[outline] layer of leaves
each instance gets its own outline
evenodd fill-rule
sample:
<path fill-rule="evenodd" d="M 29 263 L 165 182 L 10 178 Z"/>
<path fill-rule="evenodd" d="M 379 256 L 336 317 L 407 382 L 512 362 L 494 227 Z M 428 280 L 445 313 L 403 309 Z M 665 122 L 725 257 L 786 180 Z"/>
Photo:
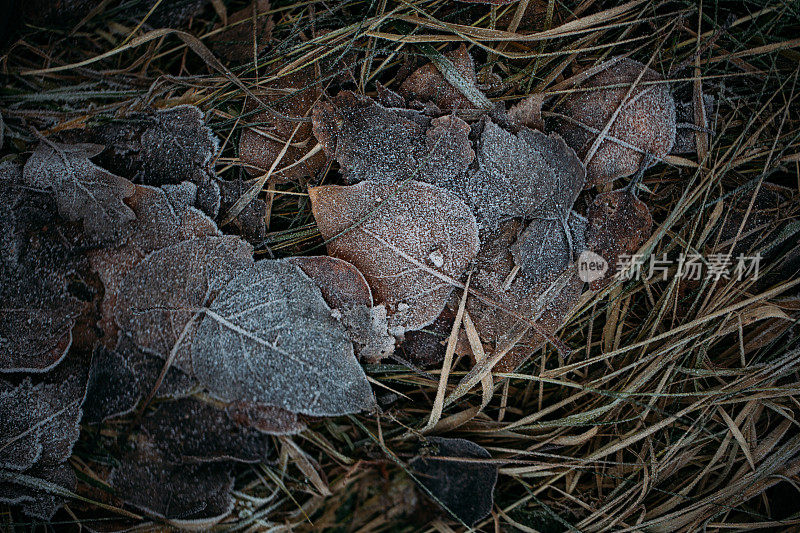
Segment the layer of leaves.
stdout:
<path fill-rule="evenodd" d="M 458 197 L 441 188 L 411 180 L 401 185 L 389 185 L 367 180 L 353 186 L 326 186 L 310 189 L 312 209 L 322 236 L 328 241 L 329 254 L 351 262 L 363 273 L 371 287 L 376 303 L 385 305 L 390 315 L 390 325 L 413 331 L 429 324 L 440 314 L 453 288 L 453 280 L 459 278 L 479 249 L 477 224 L 471 211 Z"/>
<path fill-rule="evenodd" d="M 468 98 L 456 87 L 446 80 L 437 67 L 432 63 L 427 63 L 414 71 L 399 87 L 399 94 L 409 100 L 417 100 L 421 102 L 432 102 L 443 112 L 475 107 Z M 461 44 L 458 48 L 444 54 L 444 57 L 452 63 L 458 73 L 466 80 L 474 85 L 477 81 L 474 63 L 465 45 Z"/>

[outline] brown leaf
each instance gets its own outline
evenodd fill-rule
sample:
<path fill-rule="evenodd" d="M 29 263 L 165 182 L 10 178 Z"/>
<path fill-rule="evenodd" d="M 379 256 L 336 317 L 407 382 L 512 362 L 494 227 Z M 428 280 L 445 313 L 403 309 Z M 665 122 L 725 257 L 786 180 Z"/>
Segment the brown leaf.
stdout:
<path fill-rule="evenodd" d="M 277 435 L 288 435 L 300 433 L 307 428 L 305 422 L 295 413 L 273 406 L 253 404 L 246 402 L 233 402 L 226 407 L 226 413 L 238 424 L 245 427 L 251 427 L 266 434 Z"/>
<path fill-rule="evenodd" d="M 296 256 L 284 260 L 297 266 L 318 285 L 327 304 L 333 309 L 362 305 L 370 308 L 373 302 L 371 290 L 364 276 L 356 267 L 344 260 L 329 256 Z"/>
<path fill-rule="evenodd" d="M 583 284 L 572 267 L 559 271 L 559 262 L 549 262 L 550 271 L 539 275 L 538 281 L 521 270 L 514 276 L 515 262 L 510 251 L 524 225 L 518 220 L 502 223 L 500 228 L 483 239 L 484 244 L 476 260 L 476 267 L 472 279 L 472 287 L 482 297 L 472 296 L 467 300 L 466 308 L 473 320 L 483 342 L 492 345 L 495 349 L 503 347 L 507 342 L 515 337 L 520 328 L 527 328 L 530 320 L 536 323 L 538 331 L 531 327 L 513 349 L 494 367 L 495 371 L 512 371 L 543 345 L 546 340 L 543 334 L 552 335 L 561 325 L 565 315 L 570 311 L 582 292 Z"/>
<path fill-rule="evenodd" d="M 586 166 L 588 188 L 634 174 L 640 168 L 645 153 L 651 154 L 656 161 L 668 154 L 672 148 L 676 133 L 676 117 L 675 104 L 668 85 L 660 74 L 648 68 L 627 100 L 623 101 L 631 85 L 646 66 L 637 61 L 625 58 L 607 66 L 582 84 L 581 89 L 596 89 L 585 92 L 577 92 L 568 96 L 563 103 L 561 112 L 567 119 L 558 121 L 557 130 L 584 160 L 599 133 L 603 130 L 619 106 L 623 104 L 622 108 L 596 152 Z"/>
<path fill-rule="evenodd" d="M 23 179 L 28 186 L 53 190 L 60 215 L 71 221 L 82 221 L 86 233 L 92 238 L 102 242 L 119 242 L 124 238 L 128 224 L 136 217 L 122 200 L 133 194 L 134 185 L 126 179 L 115 175 L 95 165 L 89 159 L 102 152 L 102 147 L 90 144 L 65 145 L 47 141 L 40 144 L 26 163 L 23 172 Z"/>
<path fill-rule="evenodd" d="M 309 189 L 313 212 L 321 233 L 328 242 L 328 253 L 352 263 L 362 272 L 370 285 L 377 303 L 386 305 L 390 318 L 390 326 L 412 331 L 431 323 L 441 312 L 453 288 L 452 282 L 446 279 L 459 278 L 479 250 L 477 225 L 470 209 L 458 198 L 444 189 L 411 180 L 401 185 L 391 185 L 365 181 L 353 186 L 326 186 Z"/>
<path fill-rule="evenodd" d="M 129 240 L 122 246 L 93 250 L 89 252 L 89 260 L 92 267 L 98 274 L 105 288 L 105 293 L 102 308 L 103 315 L 99 325 L 105 332 L 104 342 L 109 349 L 116 345 L 116 326 L 114 322 L 114 310 L 118 293 L 123 279 L 132 268 L 151 252 L 182 241 L 198 237 L 219 235 L 219 231 L 212 221 L 192 206 L 194 199 L 192 192 L 194 185 L 190 183 L 185 183 L 179 186 L 168 186 L 164 189 L 146 186 L 136 186 L 133 195 L 126 201 L 137 217 L 131 226 Z"/>
<path fill-rule="evenodd" d="M 400 347 L 402 355 L 411 363 L 423 368 L 430 367 L 441 363 L 445 356 L 447 340 L 452 328 L 455 315 L 449 307 L 446 307 L 433 323 L 421 330 L 406 332 Z"/>
<path fill-rule="evenodd" d="M 228 17 L 226 25 L 219 24 L 214 28 L 223 30 L 209 39 L 211 45 L 214 52 L 223 59 L 232 63 L 246 63 L 252 61 L 263 52 L 271 40 L 274 23 L 271 15 L 266 15 L 270 10 L 270 0 L 254 0 L 249 6 L 233 13 Z"/>
<path fill-rule="evenodd" d="M 607 285 L 618 270 L 617 265 L 621 256 L 635 253 L 650 235 L 653 221 L 647 206 L 627 189 L 598 194 L 587 213 L 589 223 L 586 232 L 586 242 L 587 248 L 603 257 L 610 266 L 604 278 L 591 282 L 592 289 L 597 290 Z"/>
<path fill-rule="evenodd" d="M 224 226 L 229 233 L 237 233 L 252 243 L 259 244 L 264 241 L 267 230 L 266 222 L 267 208 L 266 202 L 259 198 L 253 198 L 232 220 L 230 225 Z M 220 180 L 219 185 L 221 195 L 220 202 L 220 213 L 227 213 L 242 196 L 248 192 L 253 184 L 240 179 Z"/>
<path fill-rule="evenodd" d="M 425 442 L 431 448 L 425 453 L 411 460 L 408 466 L 414 471 L 417 481 L 424 486 L 444 509 L 470 527 L 491 513 L 494 501 L 494 490 L 498 476 L 498 465 L 491 462 L 491 455 L 483 447 L 465 439 L 431 437 Z"/>
<path fill-rule="evenodd" d="M 291 143 L 270 178 L 277 182 L 284 182 L 315 175 L 325 165 L 325 156 L 321 151 L 308 156 L 316 144 L 309 119 L 310 111 L 321 94 L 321 90 L 315 78 L 313 68 L 305 68 L 282 77 L 270 84 L 266 91 L 257 95 L 273 109 L 260 109 L 260 104 L 250 100 L 242 113 L 247 127 L 242 132 L 239 144 L 239 157 L 251 175 L 262 175 L 268 171 L 283 150 L 286 143 L 291 138 Z"/>
<path fill-rule="evenodd" d="M 542 115 L 542 107 L 545 95 L 542 93 L 534 93 L 519 102 L 511 107 L 508 112 L 508 117 L 509 121 L 517 133 L 523 126 L 535 130 L 544 130 L 544 125 Z"/>
<path fill-rule="evenodd" d="M 427 63 L 413 72 L 408 78 L 404 80 L 399 89 L 399 93 L 408 100 L 416 99 L 424 102 L 428 101 L 432 102 L 443 111 L 448 112 L 456 109 L 473 108 L 474 106 L 462 92 L 447 81 L 437 67 L 432 63 Z M 451 61 L 461 75 L 463 77 L 474 85 L 477 81 L 474 63 L 464 44 L 455 49 L 444 54 L 444 57 Z"/>

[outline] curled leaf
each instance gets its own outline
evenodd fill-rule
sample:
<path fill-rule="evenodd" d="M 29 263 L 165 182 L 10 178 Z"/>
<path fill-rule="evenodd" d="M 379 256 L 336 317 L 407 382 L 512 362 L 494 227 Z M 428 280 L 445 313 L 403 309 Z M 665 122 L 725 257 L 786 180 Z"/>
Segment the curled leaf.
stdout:
<path fill-rule="evenodd" d="M 647 206 L 627 189 L 598 194 L 588 211 L 588 226 L 586 232 L 587 248 L 603 257 L 609 266 L 604 277 L 592 282 L 592 289 L 597 290 L 608 284 L 613 276 L 618 270 L 618 263 L 622 255 L 635 253 L 650 235 L 653 221 Z"/>
<path fill-rule="evenodd" d="M 101 168 L 89 160 L 102 151 L 102 147 L 90 144 L 67 145 L 47 141 L 40 144 L 26 163 L 23 172 L 23 179 L 28 186 L 53 190 L 60 215 L 69 220 L 83 222 L 84 229 L 89 236 L 103 242 L 118 242 L 123 238 L 128 224 L 136 216 L 122 200 L 133 194 L 134 188 L 132 183 Z"/>
<path fill-rule="evenodd" d="M 444 189 L 412 180 L 398 186 L 365 181 L 353 186 L 324 186 L 309 190 L 314 215 L 321 233 L 328 242 L 328 250 L 331 255 L 347 260 L 362 272 L 370 285 L 377 303 L 386 305 L 390 318 L 390 326 L 412 331 L 431 323 L 441 312 L 453 288 L 452 279 L 458 279 L 479 250 L 477 223 L 470 209 L 457 197 Z"/>
<path fill-rule="evenodd" d="M 462 522 L 470 526 L 475 524 L 490 513 L 494 502 L 494 490 L 498 476 L 498 465 L 491 462 L 491 456 L 487 450 L 471 441 L 458 438 L 430 437 L 426 442 L 431 448 L 429 452 L 413 459 L 409 464 L 419 482 L 430 492 L 440 505 Z"/>
<path fill-rule="evenodd" d="M 668 86 L 661 75 L 635 60 L 624 58 L 612 61 L 582 84 L 581 88 L 594 90 L 570 94 L 564 101 L 561 112 L 565 118 L 559 121 L 557 130 L 582 158 L 586 158 L 599 133 L 604 129 L 619 107 L 622 107 L 596 151 L 586 163 L 587 187 L 599 185 L 634 174 L 639 169 L 646 153 L 656 160 L 663 158 L 672 148 L 676 133 L 676 116 L 675 103 Z M 639 77 L 643 69 L 646 69 L 630 96 L 625 98 L 631 86 Z"/>
<path fill-rule="evenodd" d="M 193 337 L 191 358 L 194 375 L 214 396 L 229 402 L 243 401 L 279 407 L 287 411 L 315 416 L 332 416 L 372 409 L 374 402 L 369 384 L 353 353 L 353 347 L 343 326 L 334 319 L 318 288 L 297 267 L 281 261 L 266 260 L 257 262 L 254 268 L 246 270 L 227 284 L 207 309 Z"/>
<path fill-rule="evenodd" d="M 399 89 L 399 94 L 409 100 L 418 100 L 424 102 L 432 102 L 444 112 L 455 110 L 474 107 L 473 103 L 456 87 L 448 82 L 436 66 L 432 63 L 427 63 L 413 72 L 409 77 L 404 80 Z M 459 74 L 474 86 L 477 81 L 474 63 L 464 44 L 455 49 L 443 55 L 451 62 Z"/>

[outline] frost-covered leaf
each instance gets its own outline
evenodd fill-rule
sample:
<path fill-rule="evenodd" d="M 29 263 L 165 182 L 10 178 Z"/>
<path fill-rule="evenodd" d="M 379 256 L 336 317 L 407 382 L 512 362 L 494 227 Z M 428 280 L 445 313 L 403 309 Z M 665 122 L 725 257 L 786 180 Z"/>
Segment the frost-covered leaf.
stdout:
<path fill-rule="evenodd" d="M 496 349 L 502 347 L 519 333 L 520 328 L 527 328 L 532 320 L 538 329 L 530 328 L 510 352 L 494 367 L 497 372 L 512 371 L 546 341 L 543 334 L 552 335 L 561 325 L 564 318 L 581 294 L 583 285 L 574 266 L 558 272 L 556 263 L 548 263 L 552 270 L 538 281 L 527 275 L 521 270 L 514 275 L 515 261 L 510 251 L 524 225 L 519 220 L 513 220 L 502 224 L 498 230 L 484 237 L 484 243 L 476 260 L 476 268 L 472 277 L 472 288 L 482 297 L 470 296 L 467 301 L 466 308 L 473 320 L 482 340 Z"/>
<path fill-rule="evenodd" d="M 241 271 L 252 265 L 252 248 L 238 237 L 226 236 L 222 237 L 204 237 L 180 242 L 153 252 L 131 269 L 121 284 L 117 299 L 115 313 L 117 324 L 139 346 L 150 353 L 167 359 L 175 349 L 175 364 L 188 371 L 188 350 L 194 328 L 190 322 L 199 320 L 202 311 L 228 282 Z"/>
<path fill-rule="evenodd" d="M 487 450 L 471 441 L 458 438 L 430 437 L 427 442 L 431 449 L 410 461 L 409 465 L 414 472 L 416 479 L 439 501 L 437 502 L 466 525 L 473 525 L 489 514 L 494 503 L 494 490 L 498 475 L 498 465 L 491 462 L 491 456 Z"/>
<path fill-rule="evenodd" d="M 205 123 L 203 111 L 193 105 L 180 105 L 171 108 L 147 113 L 136 113 L 115 121 L 90 128 L 87 133 L 90 139 L 107 146 L 98 159 L 103 166 L 139 184 L 158 186 L 191 181 L 198 186 L 197 206 L 210 216 L 215 217 L 219 208 L 219 191 L 213 167 L 213 160 L 219 148 L 219 141 Z"/>
<path fill-rule="evenodd" d="M 79 257 L 65 244 L 65 230 L 63 222 L 54 212 L 50 193 L 38 194 L 22 186 L 19 168 L 6 162 L 0 169 L 0 201 L 6 210 L 0 221 L 0 320 L 0 372 L 39 372 L 49 370 L 62 360 L 72 343 L 72 330 L 82 306 L 67 292 L 67 279 L 80 265 Z"/>
<path fill-rule="evenodd" d="M 312 125 L 307 122 L 311 110 L 321 93 L 320 86 L 312 68 L 305 68 L 276 80 L 265 92 L 258 95 L 272 110 L 263 108 L 258 102 L 249 101 L 243 118 L 248 126 L 242 133 L 239 146 L 239 157 L 250 173 L 260 175 L 265 173 L 270 169 L 291 136 L 291 143 L 272 174 L 272 178 L 277 181 L 286 181 L 314 175 L 321 169 L 325 162 L 325 155 L 321 152 L 309 155 L 316 143 L 312 131 Z M 298 128 L 293 137 L 294 128 Z"/>
<path fill-rule="evenodd" d="M 295 413 L 273 406 L 253 404 L 246 402 L 233 402 L 226 407 L 226 411 L 231 418 L 241 426 L 252 428 L 271 435 L 290 435 L 304 431 L 307 427 L 303 420 Z"/>
<path fill-rule="evenodd" d="M 364 305 L 356 305 L 343 308 L 338 310 L 341 316 L 341 321 L 347 330 L 349 337 L 355 345 L 355 349 L 359 360 L 369 363 L 375 363 L 393 354 L 395 347 L 395 337 L 390 334 L 386 309 L 382 304 L 371 308 Z"/>
<path fill-rule="evenodd" d="M 119 466 L 114 469 L 109 480 L 116 494 L 126 502 L 150 516 L 164 519 L 181 528 L 201 529 L 210 527 L 221 520 L 233 510 L 233 501 L 230 493 L 233 481 L 230 472 L 230 464 L 220 463 L 189 464 L 170 462 L 159 453 L 153 444 L 146 442 L 139 444 L 135 450 L 121 457 Z"/>
<path fill-rule="evenodd" d="M 129 239 L 124 245 L 93 250 L 89 252 L 89 260 L 92 267 L 98 274 L 105 288 L 104 299 L 101 306 L 103 315 L 99 325 L 105 332 L 105 345 L 112 349 L 116 343 L 116 326 L 114 322 L 114 309 L 122 281 L 130 270 L 151 252 L 182 241 L 198 237 L 219 235 L 219 231 L 213 221 L 191 206 L 194 202 L 192 191 L 197 189 L 190 183 L 184 183 L 180 185 L 158 188 L 146 186 L 136 186 L 134 193 L 127 201 L 137 218 L 131 226 Z"/>
<path fill-rule="evenodd" d="M 19 505 L 25 515 L 48 522 L 67 500 L 64 496 L 60 495 L 64 490 L 74 492 L 76 485 L 76 477 L 69 464 L 64 463 L 55 465 L 36 465 L 24 472 L 9 471 L 0 469 L 0 503 Z"/>
<path fill-rule="evenodd" d="M 374 402 L 369 384 L 353 353 L 353 347 L 343 326 L 334 319 L 318 287 L 296 267 L 282 261 L 264 260 L 256 263 L 254 268 L 243 272 L 226 285 L 207 310 L 193 337 L 191 360 L 195 377 L 215 396 L 225 401 L 243 401 L 275 406 L 293 412 L 317 416 L 333 416 L 373 408 Z"/>
<path fill-rule="evenodd" d="M 400 347 L 400 355 L 413 364 L 425 368 L 437 365 L 443 361 L 446 350 L 446 345 L 456 314 L 447 306 L 442 312 L 433 323 L 420 330 L 406 332 Z"/>
<path fill-rule="evenodd" d="M 237 233 L 254 244 L 258 244 L 264 241 L 267 230 L 266 224 L 267 204 L 261 198 L 253 198 L 237 215 L 225 229 L 229 232 Z M 250 190 L 252 183 L 239 179 L 223 180 L 219 181 L 220 193 L 220 211 L 224 216 L 242 196 Z"/>
<path fill-rule="evenodd" d="M 388 183 L 410 178 L 435 184 L 459 181 L 474 157 L 468 136 L 470 127 L 458 117 L 442 117 L 433 121 L 416 113 L 386 108 L 367 98 L 345 90 L 329 101 L 321 102 L 315 106 L 313 117 L 314 133 L 328 155 L 338 161 L 347 183 L 369 180 Z"/>
<path fill-rule="evenodd" d="M 26 184 L 33 187 L 53 190 L 60 215 L 71 221 L 83 221 L 83 227 L 89 236 L 103 242 L 117 242 L 124 238 L 128 224 L 135 218 L 134 212 L 122 201 L 133 194 L 134 185 L 126 179 L 113 174 L 94 164 L 90 159 L 102 152 L 102 147 L 90 144 L 62 144 L 47 141 L 40 144 L 26 163 L 23 172 L 23 178 Z"/>
<path fill-rule="evenodd" d="M 533 219 L 512 246 L 510 251 L 514 257 L 515 263 L 521 267 L 522 274 L 527 276 L 534 281 L 550 281 L 567 267 L 585 247 L 586 220 L 572 210 L 567 220 L 555 219 Z"/>
<path fill-rule="evenodd" d="M 270 0 L 255 0 L 246 7 L 231 14 L 227 19 L 227 24 L 218 24 L 216 29 L 222 29 L 219 33 L 209 39 L 215 53 L 228 62 L 241 63 L 253 61 L 266 47 L 272 38 L 272 32 L 274 25 L 271 15 L 267 14 L 270 10 Z"/>
<path fill-rule="evenodd" d="M 583 166 L 572 149 L 557 135 L 547 135 L 538 131 L 522 128 L 518 134 L 511 134 L 487 118 L 477 146 L 477 157 L 478 168 L 466 181 L 448 186 L 467 201 L 475 210 L 480 220 L 489 228 L 495 228 L 499 222 L 516 217 L 529 218 L 565 218 L 584 186 L 585 176 Z"/>
<path fill-rule="evenodd" d="M 371 307 L 373 302 L 371 290 L 364 276 L 355 266 L 339 258 L 328 256 L 296 256 L 284 260 L 297 266 L 318 285 L 327 304 L 333 309 L 359 305 Z"/>
<path fill-rule="evenodd" d="M 223 410 L 191 398 L 161 403 L 155 412 L 144 418 L 142 428 L 169 461 L 180 463 L 199 463 L 229 461 L 256 463 L 266 461 L 271 449 L 270 438 L 263 433 L 240 426 Z"/>
<path fill-rule="evenodd" d="M 610 182 L 616 179 L 634 174 L 640 168 L 645 152 L 652 155 L 656 161 L 669 153 L 674 143 L 676 132 L 676 115 L 675 104 L 668 85 L 660 74 L 647 68 L 629 98 L 625 99 L 631 84 L 636 81 L 645 66 L 637 61 L 625 58 L 611 61 L 581 85 L 581 89 L 594 89 L 570 94 L 565 100 L 559 112 L 567 118 L 558 121 L 556 129 L 579 155 L 585 159 L 599 132 L 603 131 L 621 103 L 622 108 L 596 152 L 586 164 L 587 187 Z"/>
<path fill-rule="evenodd" d="M 94 352 L 89 375 L 86 399 L 84 403 L 84 422 L 96 423 L 132 412 L 142 398 L 148 396 L 156 384 L 164 365 L 163 359 L 144 353 L 136 347 L 129 337 L 123 334 L 117 347 L 112 350 L 98 344 Z M 185 396 L 200 385 L 176 366 L 170 366 L 154 396 L 172 398 Z"/>
<path fill-rule="evenodd" d="M 613 275 L 618 271 L 618 263 L 621 256 L 635 253 L 650 235 L 653 221 L 647 205 L 627 189 L 598 194 L 587 213 L 589 222 L 586 232 L 586 242 L 587 248 L 603 257 L 610 266 L 605 277 L 592 282 L 592 288 L 596 290 L 608 284 Z"/>
<path fill-rule="evenodd" d="M 709 121 L 711 118 L 711 123 L 715 122 L 713 119 L 715 103 L 715 96 L 708 94 L 703 94 L 703 119 L 698 126 L 696 123 L 694 110 L 695 106 L 693 100 L 682 102 L 676 102 L 676 135 L 675 142 L 670 153 L 677 154 L 695 153 L 696 149 L 697 131 L 709 128 Z"/>
<path fill-rule="evenodd" d="M 391 326 L 413 331 L 431 323 L 441 312 L 453 288 L 452 282 L 447 279 L 459 278 L 479 250 L 477 223 L 470 209 L 456 196 L 441 188 L 411 180 L 401 185 L 391 185 L 365 181 L 353 186 L 326 186 L 310 189 L 312 209 L 321 233 L 328 242 L 329 254 L 351 262 L 362 272 L 370 285 L 377 304 L 385 304 L 389 313 Z"/>
<path fill-rule="evenodd" d="M 427 63 L 413 72 L 409 77 L 404 80 L 399 89 L 399 93 L 407 99 L 432 102 L 443 111 L 451 111 L 456 109 L 473 108 L 474 104 L 456 87 L 449 83 L 433 63 Z M 455 49 L 443 55 L 451 62 L 461 76 L 474 85 L 477 81 L 474 63 L 464 44 Z"/>
<path fill-rule="evenodd" d="M 540 131 L 544 129 L 544 125 L 542 117 L 542 108 L 544 97 L 544 93 L 534 93 L 512 106 L 508 111 L 508 119 L 515 132 L 524 127 Z"/>

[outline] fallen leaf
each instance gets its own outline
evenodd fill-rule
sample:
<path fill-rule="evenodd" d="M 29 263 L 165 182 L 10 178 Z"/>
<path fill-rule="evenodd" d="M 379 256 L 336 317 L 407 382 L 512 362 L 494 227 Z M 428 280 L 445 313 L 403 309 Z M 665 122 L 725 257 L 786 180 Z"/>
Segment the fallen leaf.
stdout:
<path fill-rule="evenodd" d="M 433 323 L 420 330 L 406 332 L 400 347 L 403 356 L 410 362 L 422 368 L 426 368 L 440 364 L 445 356 L 447 341 L 452 328 L 455 315 L 449 307 L 446 307 Z"/>
<path fill-rule="evenodd" d="M 512 126 L 515 133 L 524 127 L 536 130 L 544 130 L 544 125 L 542 117 L 542 107 L 545 95 L 542 93 L 534 93 L 512 106 L 507 113 L 509 121 Z"/>
<path fill-rule="evenodd" d="M 476 267 L 472 277 L 472 288 L 482 297 L 470 296 L 467 301 L 466 308 L 473 320 L 482 341 L 496 349 L 504 347 L 523 327 L 528 329 L 521 339 L 493 369 L 498 372 L 513 371 L 547 341 L 543 334 L 553 335 L 582 292 L 583 284 L 574 268 L 559 270 L 559 261 L 546 262 L 551 270 L 539 273 L 533 277 L 520 270 L 514 275 L 516 264 L 510 251 L 524 225 L 520 220 L 513 220 L 502 224 L 498 230 L 484 237 L 484 245 L 475 261 Z M 580 244 L 579 235 L 573 235 L 575 243 Z M 530 322 L 535 322 L 537 329 L 530 327 Z M 574 253 L 580 253 L 580 249 L 576 247 Z"/>
<path fill-rule="evenodd" d="M 414 471 L 417 481 L 431 493 L 438 504 L 468 526 L 474 525 L 490 513 L 494 503 L 494 490 L 498 476 L 498 465 L 491 462 L 491 456 L 487 450 L 471 441 L 458 438 L 429 437 L 425 443 L 433 448 L 430 451 L 411 460 L 408 466 Z"/>
<path fill-rule="evenodd" d="M 219 148 L 219 140 L 205 123 L 204 114 L 200 109 L 191 105 L 181 105 L 148 113 L 135 113 L 121 119 L 92 127 L 87 130 L 88 138 L 107 147 L 98 158 L 100 164 L 138 184 L 157 186 L 191 181 L 197 185 L 197 206 L 212 218 L 217 216 L 219 208 L 219 190 L 213 164 Z"/>
<path fill-rule="evenodd" d="M 328 156 L 337 159 L 346 182 L 352 184 L 366 179 L 388 184 L 410 178 L 435 184 L 459 181 L 474 158 L 474 154 L 468 136 L 471 128 L 462 120 L 452 115 L 431 120 L 417 113 L 385 108 L 369 98 L 344 90 L 330 101 L 320 102 L 314 107 L 313 120 L 314 133 Z"/>
<path fill-rule="evenodd" d="M 203 311 L 230 280 L 252 265 L 252 248 L 238 237 L 225 236 L 221 237 L 203 237 L 180 242 L 153 252 L 133 267 L 124 278 L 118 293 L 115 311 L 117 325 L 140 347 L 151 354 L 167 359 L 174 355 L 174 364 L 191 375 L 189 349 L 194 328 L 192 321 L 198 322 Z"/>
<path fill-rule="evenodd" d="M 109 481 L 115 492 L 123 500 L 153 517 L 165 519 L 176 527 L 199 530 L 210 527 L 226 517 L 233 509 L 234 504 L 231 494 L 233 480 L 230 474 L 231 466 L 225 463 L 207 463 L 195 464 L 175 463 L 167 460 L 145 442 L 137 445 L 136 449 L 120 457 L 120 464 L 113 470 Z"/>
<path fill-rule="evenodd" d="M 207 403 L 190 398 L 161 403 L 156 411 L 143 419 L 142 428 L 152 442 L 159 448 L 166 459 L 176 463 L 199 463 L 231 461 L 249 463 L 265 462 L 271 451 L 270 438 L 265 434 L 239 425 L 222 409 L 215 408 Z"/>
<path fill-rule="evenodd" d="M 213 221 L 193 207 L 195 186 L 187 181 L 179 185 L 160 188 L 136 185 L 133 195 L 127 199 L 128 204 L 136 215 L 136 219 L 131 226 L 128 241 L 121 246 L 101 248 L 89 251 L 88 255 L 91 268 L 97 272 L 105 288 L 104 298 L 101 305 L 103 316 L 98 325 L 105 333 L 104 342 L 110 350 L 116 345 L 117 329 L 114 320 L 114 311 L 117 297 L 123 280 L 130 270 L 151 252 L 185 240 L 206 236 L 218 236 L 220 233 Z"/>
<path fill-rule="evenodd" d="M 390 327 L 399 327 L 405 330 L 415 330 L 430 324 L 441 312 L 453 288 L 452 279 L 459 279 L 479 249 L 478 231 L 474 216 L 465 203 L 448 191 L 431 185 L 411 180 L 401 185 L 392 185 L 366 181 L 353 186 L 326 186 L 309 189 L 314 215 L 323 238 L 328 242 L 328 252 L 355 265 L 364 275 L 371 287 L 376 303 L 386 305 L 390 318 Z"/>
<path fill-rule="evenodd" d="M 558 136 L 524 128 L 517 134 L 510 133 L 487 118 L 479 139 L 476 158 L 478 168 L 464 181 L 447 186 L 463 198 L 473 207 L 479 220 L 488 228 L 496 228 L 499 223 L 510 218 L 565 218 L 584 186 L 585 176 L 583 166 L 572 149 Z"/>
<path fill-rule="evenodd" d="M 72 221 L 82 221 L 86 234 L 102 242 L 118 242 L 124 238 L 128 225 L 136 216 L 122 200 L 133 194 L 134 188 L 132 183 L 101 168 L 89 160 L 102 151 L 102 147 L 90 144 L 67 145 L 48 141 L 40 143 L 25 165 L 23 172 L 23 181 L 31 187 L 53 190 L 59 213 L 65 218 Z"/>
<path fill-rule="evenodd" d="M 239 157 L 251 175 L 261 175 L 268 172 L 290 138 L 289 147 L 278 163 L 270 178 L 276 182 L 284 182 L 315 175 L 325 165 L 325 156 L 323 152 L 311 153 L 316 144 L 309 119 L 310 111 L 319 98 L 321 90 L 312 68 L 305 68 L 275 80 L 259 96 L 271 109 L 261 109 L 259 102 L 249 101 L 244 110 L 243 118 L 248 123 L 241 135 L 239 145 Z"/>
<path fill-rule="evenodd" d="M 699 125 L 695 124 L 694 109 L 694 101 L 676 102 L 676 133 L 675 142 L 670 153 L 677 154 L 696 153 L 696 131 L 703 131 L 708 128 L 708 117 L 713 117 L 715 104 L 715 99 L 713 95 L 703 94 L 703 100 L 704 114 L 705 122 Z"/>
<path fill-rule="evenodd" d="M 0 372 L 42 372 L 51 369 L 64 358 L 73 341 L 72 330 L 83 306 L 67 290 L 67 277 L 81 267 L 75 252 L 65 244 L 64 225 L 51 206 L 52 199 L 49 193 L 39 196 L 22 185 L 20 171 L 17 166 L 5 163 L 0 168 L 0 200 L 7 210 L 4 216 L 0 218 L 0 243 L 2 250 L 0 257 Z"/>
<path fill-rule="evenodd" d="M 395 348 L 395 337 L 390 335 L 386 309 L 382 304 L 371 308 L 364 305 L 346 306 L 340 310 L 341 322 L 346 329 L 349 337 L 354 344 L 356 353 L 359 360 L 369 363 L 376 363 L 392 355 Z"/>
<path fill-rule="evenodd" d="M 581 89 L 594 89 L 589 91 L 572 93 L 563 102 L 561 112 L 565 119 L 559 120 L 556 129 L 584 160 L 597 137 L 621 105 L 621 109 L 597 150 L 586 164 L 587 187 L 601 185 L 638 172 L 646 152 L 658 161 L 671 151 L 676 136 L 676 117 L 675 104 L 668 85 L 660 74 L 632 59 L 624 58 L 619 60 L 613 60 L 581 85 Z M 647 68 L 628 99 L 624 98 L 644 68 Z"/>
<path fill-rule="evenodd" d="M 9 471 L 0 469 L 0 503 L 20 506 L 23 513 L 28 516 L 47 522 L 51 521 L 55 513 L 69 500 L 55 491 L 75 491 L 77 480 L 70 466 L 65 463 L 52 466 L 46 466 L 36 465 L 24 472 Z"/>
<path fill-rule="evenodd" d="M 259 244 L 264 241 L 267 231 L 266 221 L 267 205 L 265 201 L 259 198 L 253 198 L 232 220 L 230 225 L 225 226 L 226 230 L 232 230 L 231 225 L 235 228 L 233 232 L 237 233 L 252 243 Z M 227 213 L 251 187 L 252 183 L 239 179 L 233 180 L 221 180 L 219 184 L 221 196 L 220 201 L 220 213 Z"/>
<path fill-rule="evenodd" d="M 248 6 L 231 14 L 227 20 L 227 24 L 219 24 L 214 28 L 221 31 L 209 39 L 211 45 L 214 52 L 229 63 L 244 63 L 252 61 L 263 52 L 271 40 L 274 23 L 271 15 L 266 15 L 270 10 L 270 0 L 255 0 Z"/>
<path fill-rule="evenodd" d="M 618 264 L 621 256 L 635 253 L 650 235 L 653 222 L 647 205 L 626 189 L 599 194 L 594 200 L 587 213 L 588 225 L 586 232 L 586 247 L 604 258 L 609 267 L 604 277 L 591 282 L 592 290 L 597 290 L 609 284 L 613 276 L 619 271 Z"/>
<path fill-rule="evenodd" d="M 305 422 L 296 414 L 277 407 L 266 405 L 260 405 L 247 402 L 235 402 L 226 406 L 226 412 L 239 425 L 252 428 L 271 435 L 290 435 L 299 433 L 307 429 Z"/>
<path fill-rule="evenodd" d="M 587 220 L 572 211 L 567 219 L 533 219 L 510 248 L 516 264 L 521 267 L 521 273 L 534 281 L 539 282 L 551 281 L 571 264 L 585 247 L 585 235 Z"/>
<path fill-rule="evenodd" d="M 364 276 L 354 265 L 336 257 L 326 256 L 298 256 L 284 259 L 286 261 L 297 266 L 318 285 L 327 304 L 333 309 L 362 305 L 371 308 L 373 301 L 371 290 Z"/>
<path fill-rule="evenodd" d="M 408 100 L 431 101 L 443 111 L 447 112 L 457 109 L 469 109 L 475 107 L 470 101 L 459 89 L 448 82 L 436 66 L 432 63 L 427 63 L 416 70 L 402 82 L 398 92 Z M 444 54 L 444 57 L 451 61 L 459 74 L 468 81 L 475 85 L 477 81 L 474 63 L 464 43 L 456 49 Z"/>
<path fill-rule="evenodd" d="M 297 267 L 281 261 L 265 260 L 256 263 L 254 268 L 246 270 L 227 284 L 204 312 L 204 316 L 193 336 L 191 359 L 193 374 L 215 397 L 228 402 L 243 401 L 279 407 L 288 411 L 315 416 L 332 416 L 372 409 L 374 402 L 369 384 L 353 353 L 353 347 L 343 326 L 334 319 L 318 288 Z"/>

